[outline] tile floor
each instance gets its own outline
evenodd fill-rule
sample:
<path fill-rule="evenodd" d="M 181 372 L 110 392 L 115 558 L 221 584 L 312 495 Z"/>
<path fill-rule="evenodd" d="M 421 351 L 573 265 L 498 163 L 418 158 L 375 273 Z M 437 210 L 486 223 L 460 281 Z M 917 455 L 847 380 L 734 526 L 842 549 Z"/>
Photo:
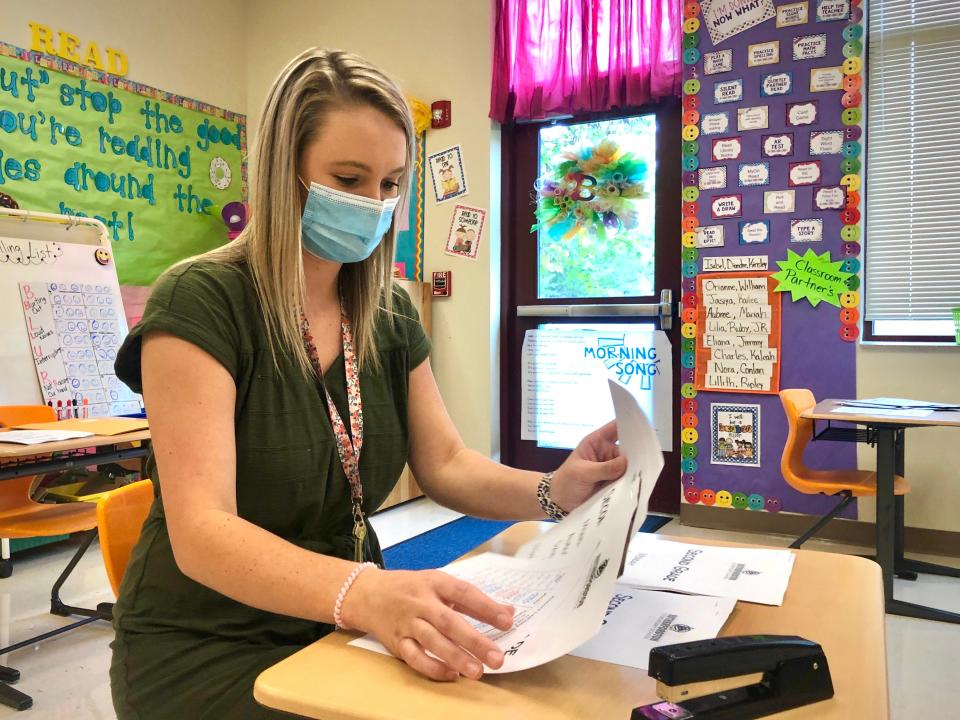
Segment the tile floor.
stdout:
<path fill-rule="evenodd" d="M 111 704 L 108 675 L 112 630 L 106 623 L 95 623 L 41 644 L 19 650 L 0 658 L 21 671 L 20 689 L 34 696 L 34 707 L 21 716 L 33 720 L 98 720 L 115 718 Z M 945 718 L 960 717 L 956 711 L 960 662 L 960 626 L 898 617 L 886 618 L 891 719 L 904 720 L 914 717 Z M 48 614 L 49 588 L 75 548 L 71 541 L 36 549 L 17 555 L 13 577 L 0 581 L 0 646 L 63 624 L 64 620 Z M 454 519 L 458 515 L 423 499 L 380 514 L 373 519 L 384 548 Z M 89 606 L 112 599 L 97 545 L 92 546 L 62 593 L 66 602 Z M 916 583 L 896 580 L 898 597 L 960 612 L 960 581 L 923 575 Z M 661 529 L 662 533 L 786 546 L 789 538 L 709 530 L 681 526 L 676 519 Z M 811 541 L 805 548 L 836 552 L 855 552 L 863 550 L 824 541 Z M 21 715 L 11 709 L 0 707 L 0 720 Z M 924 558 L 936 562 L 960 565 L 960 559 Z"/>

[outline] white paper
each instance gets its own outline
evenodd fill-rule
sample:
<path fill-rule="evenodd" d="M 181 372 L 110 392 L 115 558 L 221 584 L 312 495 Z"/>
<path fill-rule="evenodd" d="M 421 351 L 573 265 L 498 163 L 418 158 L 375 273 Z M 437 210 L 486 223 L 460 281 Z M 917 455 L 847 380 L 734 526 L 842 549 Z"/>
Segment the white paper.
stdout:
<path fill-rule="evenodd" d="M 935 411 L 931 409 L 915 408 L 884 408 L 848 406 L 841 406 L 831 410 L 832 413 L 878 416 L 889 416 L 913 418 L 927 417 Z"/>
<path fill-rule="evenodd" d="M 0 442 L 5 443 L 13 443 L 26 445 L 62 441 L 92 436 L 95 433 L 83 431 L 49 430 L 9 430 L 11 431 L 0 432 Z"/>
<path fill-rule="evenodd" d="M 734 599 L 679 594 L 638 589 L 618 584 L 609 605 L 600 631 L 591 639 L 571 652 L 570 655 L 647 670 L 650 650 L 658 646 L 716 638 L 736 604 Z"/>
<path fill-rule="evenodd" d="M 583 437 L 608 421 L 615 412 L 606 386 L 609 378 L 623 383 L 634 394 L 646 414 L 651 418 L 663 448 L 671 448 L 673 433 L 672 352 L 669 338 L 651 325 L 584 326 L 557 324 L 526 331 L 522 345 L 521 438 L 537 442 L 539 446 L 571 449 L 576 446 Z"/>
<path fill-rule="evenodd" d="M 641 533 L 631 540 L 626 569 L 620 581 L 622 585 L 646 589 L 664 590 L 728 598 L 769 605 L 781 605 L 789 582 L 795 556 L 790 550 L 709 546 L 675 542 L 655 535 Z"/>
<path fill-rule="evenodd" d="M 465 617 L 467 621 L 496 643 L 506 656 L 503 666 L 488 673 L 505 673 L 535 667 L 568 653 L 591 638 L 601 626 L 626 556 L 627 543 L 646 517 L 648 499 L 663 467 L 663 458 L 654 430 L 632 394 L 624 387 L 610 380 L 609 387 L 616 415 L 621 454 L 628 460 L 625 475 L 595 495 L 546 532 L 521 547 L 514 558 L 489 552 L 453 563 L 443 570 L 476 586 L 495 599 L 515 606 L 515 625 L 506 632 Z M 369 635 L 349 644 L 387 654 L 387 650 Z"/>

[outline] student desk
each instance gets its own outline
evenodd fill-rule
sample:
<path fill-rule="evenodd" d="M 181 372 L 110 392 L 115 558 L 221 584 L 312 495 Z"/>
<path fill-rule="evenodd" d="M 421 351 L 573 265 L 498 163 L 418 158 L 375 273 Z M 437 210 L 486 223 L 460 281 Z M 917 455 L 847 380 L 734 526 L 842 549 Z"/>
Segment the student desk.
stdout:
<path fill-rule="evenodd" d="M 150 430 L 140 430 L 111 436 L 97 435 L 62 441 L 25 445 L 2 442 L 4 432 L 0 431 L 0 481 L 31 475 L 35 475 L 129 459 L 145 457 L 150 451 Z M 135 442 L 140 442 L 139 447 L 122 447 Z"/>
<path fill-rule="evenodd" d="M 834 412 L 846 400 L 826 399 L 800 415 L 805 419 L 856 424 L 870 428 L 868 440 L 877 444 L 876 558 L 882 569 L 886 612 L 892 614 L 960 624 L 960 614 L 895 599 L 893 589 L 894 574 L 915 580 L 917 571 L 960 578 L 959 569 L 904 558 L 904 497 L 894 495 L 894 475 L 904 476 L 905 432 L 907 428 L 941 426 L 960 427 L 960 411 L 935 411 L 924 417 L 899 416 L 887 414 L 878 414 L 867 408 L 858 408 L 858 413 Z M 830 427 L 818 436 L 815 432 L 813 438 L 836 439 L 830 433 L 839 429 Z"/>
<path fill-rule="evenodd" d="M 454 683 L 436 683 L 421 676 L 396 659 L 346 645 L 356 635 L 338 630 L 261 673 L 255 684 L 254 695 L 261 704 L 283 711 L 328 720 L 454 718 L 461 720 L 582 720 L 586 718 L 628 720 L 632 708 L 656 701 L 655 684 L 646 671 L 569 656 L 530 670 L 502 675 L 487 675 L 480 681 L 461 679 Z M 835 690 L 835 698 L 777 715 L 785 720 L 848 720 L 852 718 L 888 719 L 888 705 L 883 600 L 880 569 L 875 563 L 858 557 L 799 550 L 782 607 L 738 603 L 721 634 L 725 636 L 758 633 L 799 635 L 822 644 L 827 657 Z M 532 522 L 516 524 L 479 548 L 508 554 L 549 525 Z"/>

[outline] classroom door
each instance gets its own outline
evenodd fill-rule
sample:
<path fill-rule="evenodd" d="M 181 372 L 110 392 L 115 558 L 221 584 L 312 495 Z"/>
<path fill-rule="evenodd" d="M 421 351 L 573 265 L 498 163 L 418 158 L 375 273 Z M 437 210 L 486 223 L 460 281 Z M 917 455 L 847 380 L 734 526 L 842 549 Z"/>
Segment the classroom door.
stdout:
<path fill-rule="evenodd" d="M 679 452 L 679 321 L 675 314 L 680 292 L 680 105 L 673 98 L 659 105 L 625 113 L 587 116 L 548 122 L 504 126 L 501 388 L 501 459 L 509 465 L 543 471 L 556 469 L 582 436 L 614 416 L 605 378 L 616 379 L 630 388 L 656 426 L 667 463 L 651 499 L 651 510 L 678 512 L 680 489 Z"/>

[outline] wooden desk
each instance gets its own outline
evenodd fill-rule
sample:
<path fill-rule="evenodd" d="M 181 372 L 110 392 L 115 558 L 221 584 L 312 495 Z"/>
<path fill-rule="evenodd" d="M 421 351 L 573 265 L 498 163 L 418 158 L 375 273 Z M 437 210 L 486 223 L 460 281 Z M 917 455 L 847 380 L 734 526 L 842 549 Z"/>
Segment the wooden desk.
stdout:
<path fill-rule="evenodd" d="M 422 677 L 396 659 L 346 645 L 356 634 L 335 632 L 263 672 L 255 682 L 254 697 L 268 707 L 323 720 L 410 720 L 428 718 L 455 718 L 459 720 L 585 720 L 627 720 L 633 707 L 656 701 L 655 682 L 642 670 L 568 656 L 531 670 L 502 675 L 487 675 L 480 681 L 461 679 L 454 683 L 437 683 Z M 888 719 L 888 706 L 883 601 L 880 570 L 876 563 L 858 557 L 799 550 L 782 607 L 738 603 L 721 635 L 725 636 L 758 633 L 799 635 L 821 643 L 828 658 L 835 690 L 834 699 L 777 715 L 784 720 L 848 720 L 852 718 Z M 480 548 L 509 554 L 545 527 L 540 523 L 516 524 Z"/>
<path fill-rule="evenodd" d="M 845 400 L 826 399 L 800 415 L 811 420 L 853 423 L 870 428 L 877 447 L 876 558 L 882 570 L 886 613 L 960 624 L 960 614 L 895 599 L 893 583 L 894 576 L 915 580 L 918 572 L 960 578 L 959 569 L 909 559 L 904 557 L 904 496 L 894 496 L 894 475 L 905 476 L 905 432 L 906 428 L 941 426 L 960 427 L 960 411 L 935 411 L 925 417 L 915 417 L 873 413 L 872 409 L 864 408 L 855 413 L 834 412 Z"/>
<path fill-rule="evenodd" d="M 2 442 L 3 431 L 0 431 L 0 481 L 13 478 L 59 471 L 77 467 L 84 467 L 146 456 L 149 452 L 150 430 L 140 430 L 113 436 L 96 435 L 63 441 L 26 445 Z M 132 443 L 139 443 L 139 447 L 123 447 Z M 58 456 L 52 457 L 55 452 Z"/>

